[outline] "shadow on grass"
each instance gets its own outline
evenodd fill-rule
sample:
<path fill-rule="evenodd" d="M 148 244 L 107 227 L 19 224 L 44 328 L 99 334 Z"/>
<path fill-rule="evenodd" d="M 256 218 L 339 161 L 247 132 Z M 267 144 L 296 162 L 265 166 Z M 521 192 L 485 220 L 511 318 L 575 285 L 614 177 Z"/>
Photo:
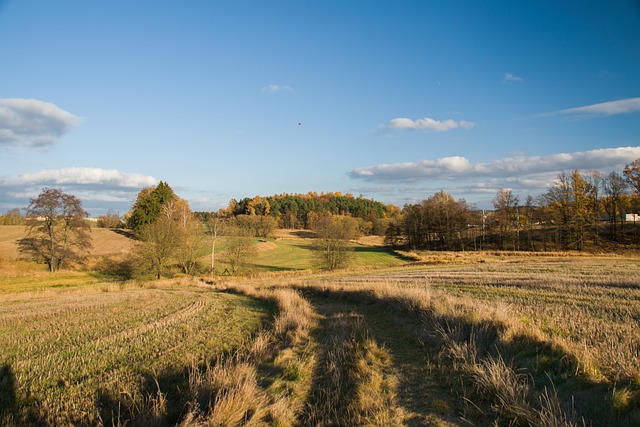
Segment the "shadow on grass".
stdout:
<path fill-rule="evenodd" d="M 472 412 L 472 420 L 486 418 L 487 423 L 497 419 L 501 423 L 509 423 L 515 415 L 507 409 L 500 409 L 499 389 L 494 393 L 479 388 L 475 382 L 475 366 L 501 359 L 524 381 L 532 386 L 527 400 L 533 414 L 541 410 L 542 394 L 555 391 L 558 395 L 561 415 L 581 425 L 581 420 L 586 420 L 587 425 L 630 426 L 640 425 L 640 404 L 627 406 L 624 410 L 616 409 L 615 396 L 615 387 L 633 388 L 633 384 L 612 384 L 591 379 L 581 373 L 581 361 L 557 345 L 526 334 L 517 334 L 505 339 L 507 326 L 498 321 L 474 319 L 468 316 L 452 314 L 440 315 L 429 309 L 418 309 L 393 298 L 376 298 L 372 292 L 346 289 L 336 290 L 326 289 L 319 291 L 299 289 L 313 298 L 322 297 L 349 302 L 354 310 L 363 314 L 373 309 L 386 318 L 385 322 L 395 324 L 395 328 L 413 331 L 416 345 L 422 343 L 439 369 L 442 378 L 452 389 L 462 393 L 472 398 L 478 410 L 471 408 L 465 409 Z M 411 384 L 401 384 L 398 390 L 408 390 Z M 377 340 L 382 339 L 374 328 L 371 333 Z M 460 349 L 473 349 L 461 357 Z M 392 355 L 397 349 L 390 347 Z M 470 363 L 467 368 L 460 364 Z M 528 421 L 523 418 L 514 422 Z"/>
<path fill-rule="evenodd" d="M 316 238 L 317 236 L 317 234 L 315 232 L 311 231 L 299 230 L 301 231 L 297 231 L 290 233 L 293 235 L 300 238 Z"/>
<path fill-rule="evenodd" d="M 406 262 L 414 261 L 412 257 L 404 256 L 390 249 L 383 247 L 362 246 L 358 246 L 353 249 L 356 254 L 361 254 L 365 256 L 368 254 L 379 254 L 386 255 L 393 258 Z"/>
<path fill-rule="evenodd" d="M 14 373 L 10 365 L 6 364 L 0 367 L 0 425 L 4 426 L 27 425 L 48 425 L 46 418 L 37 409 L 41 406 L 31 399 L 21 403 L 17 395 L 17 387 Z"/>
<path fill-rule="evenodd" d="M 110 229 L 113 233 L 126 237 L 132 240 L 137 240 L 133 231 L 132 230 L 122 229 Z"/>
<path fill-rule="evenodd" d="M 158 375 L 146 374 L 140 388 L 134 393 L 121 393 L 114 395 L 112 391 L 100 388 L 97 393 L 96 406 L 99 410 L 103 425 L 125 425 L 159 427 L 178 424 L 189 404 L 190 395 L 189 391 L 189 370 L 185 367 L 179 370 L 169 370 Z M 143 403 L 133 399 L 143 395 Z"/>
<path fill-rule="evenodd" d="M 5 417 L 14 412 L 16 408 L 15 379 L 11 367 L 8 365 L 4 365 L 0 367 L 0 422 L 4 423 Z"/>
<path fill-rule="evenodd" d="M 263 264 L 258 264 L 252 263 L 246 265 L 251 269 L 255 269 L 266 272 L 276 272 L 297 271 L 301 271 L 305 268 L 287 267 L 283 267 L 271 265 Z"/>
<path fill-rule="evenodd" d="M 313 372 L 313 385 L 304 405 L 305 409 L 298 421 L 298 425 L 354 425 L 352 409 L 354 403 L 356 387 L 350 375 L 355 363 L 353 351 L 349 351 L 348 347 L 356 340 L 355 336 L 359 332 L 358 316 L 348 311 L 347 307 L 336 308 L 337 305 L 329 309 L 319 310 L 323 315 L 319 322 L 319 326 L 313 333 L 315 341 L 319 343 L 318 361 Z"/>

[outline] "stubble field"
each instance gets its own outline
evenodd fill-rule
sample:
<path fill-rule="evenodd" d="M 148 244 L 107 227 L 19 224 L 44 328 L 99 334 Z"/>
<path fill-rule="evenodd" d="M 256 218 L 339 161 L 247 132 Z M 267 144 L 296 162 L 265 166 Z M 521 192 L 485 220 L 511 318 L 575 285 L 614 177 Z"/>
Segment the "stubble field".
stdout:
<path fill-rule="evenodd" d="M 84 273 L 13 273 L 0 280 L 0 423 L 7 425 L 36 424 L 55 425 L 283 425 L 582 426 L 640 426 L 640 260 L 634 257 L 555 254 L 469 253 L 423 253 L 413 265 L 344 271 L 332 274 L 276 272 L 286 266 L 284 253 L 305 245 L 291 240 L 281 250 L 263 251 L 280 267 L 265 274 L 242 278 L 218 278 L 213 286 L 196 279 L 179 278 L 165 281 L 108 283 Z"/>

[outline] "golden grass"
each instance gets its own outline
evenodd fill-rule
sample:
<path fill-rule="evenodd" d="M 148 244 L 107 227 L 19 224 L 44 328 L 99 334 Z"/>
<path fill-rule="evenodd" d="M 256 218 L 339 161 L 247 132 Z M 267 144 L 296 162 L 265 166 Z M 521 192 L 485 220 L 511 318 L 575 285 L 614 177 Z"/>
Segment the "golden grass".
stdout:
<path fill-rule="evenodd" d="M 312 319 L 309 304 L 293 290 L 259 290 L 245 286 L 231 286 L 234 292 L 274 302 L 278 308 L 279 313 L 274 320 L 273 327 L 257 334 L 252 343 L 244 347 L 230 357 L 220 359 L 213 365 L 207 364 L 204 370 L 194 366 L 190 373 L 189 388 L 191 409 L 183 419 L 181 426 L 237 426 L 270 425 L 289 426 L 294 424 L 302 409 L 310 384 L 311 364 L 295 357 L 296 350 L 307 338 Z M 266 374 L 260 368 L 270 364 L 279 374 L 270 379 L 271 386 L 264 388 L 259 384 Z"/>
<path fill-rule="evenodd" d="M 89 254 L 92 256 L 99 256 L 119 254 L 126 252 L 133 246 L 134 241 L 126 231 L 93 227 L 91 230 L 91 238 L 93 247 Z M 0 225 L 0 258 L 7 260 L 15 260 L 21 258 L 22 254 L 18 250 L 18 241 L 27 235 L 27 227 L 20 225 Z"/>
<path fill-rule="evenodd" d="M 219 280 L 215 288 L 191 279 L 151 282 L 103 283 L 81 286 L 71 284 L 67 286 L 0 295 L 0 354 L 0 382 L 11 383 L 16 392 L 13 409 L 4 419 L 5 423 L 20 421 L 76 424 L 213 425 L 390 425 L 399 422 L 451 425 L 456 424 L 554 426 L 605 425 L 633 426 L 640 424 L 640 335 L 638 331 L 640 307 L 640 260 L 629 257 L 506 254 L 497 252 L 484 255 L 434 254 L 419 267 L 318 274 L 274 273 L 251 278 Z M 413 410 L 399 370 L 402 351 L 420 346 L 427 370 L 450 391 L 450 395 L 431 395 L 430 414 Z M 382 327 L 412 338 L 408 341 L 380 341 Z M 349 308 L 331 312 L 340 303 Z M 415 385 L 411 392 L 427 391 Z M 449 416 L 457 410 L 458 420 Z"/>
<path fill-rule="evenodd" d="M 5 367 L 12 383 L 11 399 L 14 403 L 6 413 L 19 423 L 78 424 L 123 423 L 129 420 L 169 411 L 165 416 L 175 416 L 176 408 L 166 408 L 165 393 L 173 395 L 187 377 L 187 370 L 193 360 L 211 360 L 221 353 L 238 349 L 266 318 L 268 312 L 253 300 L 236 295 L 214 293 L 199 287 L 180 287 L 159 284 L 154 286 L 92 287 L 71 292 L 20 294 L 20 299 L 0 301 L 0 367 Z"/>
<path fill-rule="evenodd" d="M 451 378 L 451 370 L 457 373 L 450 383 L 467 397 L 467 405 L 462 416 L 470 420 L 489 416 L 501 423 L 515 422 L 519 425 L 581 425 L 582 421 L 618 425 L 635 425 L 640 419 L 640 339 L 637 315 L 640 311 L 640 264 L 637 259 L 618 257 L 565 257 L 548 259 L 515 257 L 488 263 L 452 265 L 448 263 L 433 267 L 364 275 L 335 277 L 301 284 L 302 289 L 315 289 L 336 298 L 348 298 L 354 301 L 379 301 L 399 319 L 413 318 L 420 325 L 417 339 L 440 348 L 438 365 L 446 378 Z"/>

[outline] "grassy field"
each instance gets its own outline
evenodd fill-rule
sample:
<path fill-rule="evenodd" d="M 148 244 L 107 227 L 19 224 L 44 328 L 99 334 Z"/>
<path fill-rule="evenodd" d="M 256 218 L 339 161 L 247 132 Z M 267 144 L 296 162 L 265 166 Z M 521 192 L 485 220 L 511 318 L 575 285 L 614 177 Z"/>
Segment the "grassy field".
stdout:
<path fill-rule="evenodd" d="M 132 246 L 134 242 L 126 231 L 93 227 L 91 230 L 92 243 L 93 247 L 89 254 L 93 256 L 97 256 L 117 254 L 127 252 Z M 19 259 L 21 255 L 18 250 L 17 241 L 26 236 L 26 227 L 21 225 L 0 225 L 0 258 L 7 260 L 12 260 Z"/>
<path fill-rule="evenodd" d="M 0 424 L 89 425 L 420 425 L 443 426 L 640 426 L 640 259 L 632 256 L 601 256 L 560 253 L 535 254 L 495 252 L 393 254 L 378 247 L 370 240 L 355 244 L 356 264 L 352 269 L 333 273 L 310 272 L 310 235 L 287 232 L 261 242 L 258 256 L 245 277 L 217 277 L 213 286 L 194 278 L 179 278 L 157 282 L 111 282 L 89 271 L 47 273 L 24 263 L 5 259 L 0 268 Z"/>
<path fill-rule="evenodd" d="M 138 407 L 144 406 L 160 389 L 167 399 L 179 399 L 179 388 L 187 385 L 189 368 L 241 347 L 259 327 L 270 318 L 270 305 L 236 295 L 214 293 L 192 286 L 143 286 L 106 284 L 69 290 L 11 295 L 2 298 L 0 317 L 0 366 L 3 372 L 3 384 L 10 386 L 3 393 L 4 409 L 11 413 L 15 420 L 58 425 L 71 424 L 95 424 L 118 418 L 118 413 L 127 412 L 127 416 Z M 179 414 L 168 412 L 168 418 L 176 418 Z"/>
<path fill-rule="evenodd" d="M 245 267 L 245 271 L 255 274 L 259 273 L 298 270 L 313 270 L 313 239 L 309 237 L 301 237 L 288 230 L 281 230 L 276 239 L 266 239 L 258 242 L 259 251 L 256 258 Z M 350 267 L 372 267 L 377 268 L 399 266 L 407 263 L 406 259 L 383 247 L 370 245 L 370 240 L 362 239 L 366 244 L 353 242 L 350 245 L 353 250 L 353 261 Z M 302 236 L 310 236 L 303 233 Z"/>

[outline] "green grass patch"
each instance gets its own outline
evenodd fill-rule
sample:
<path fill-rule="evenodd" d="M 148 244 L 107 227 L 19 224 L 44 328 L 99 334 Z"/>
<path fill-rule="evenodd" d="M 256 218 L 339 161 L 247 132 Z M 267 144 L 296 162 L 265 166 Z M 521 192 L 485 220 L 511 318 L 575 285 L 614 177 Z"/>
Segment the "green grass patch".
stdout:
<path fill-rule="evenodd" d="M 314 243 L 313 239 L 291 239 L 273 240 L 269 239 L 267 243 L 273 243 L 269 248 L 259 251 L 256 259 L 246 265 L 246 270 L 252 273 L 287 271 L 296 271 L 317 269 L 313 262 Z M 406 260 L 399 255 L 385 248 L 352 244 L 353 258 L 350 267 L 367 267 L 378 268 L 400 266 L 406 264 Z"/>

